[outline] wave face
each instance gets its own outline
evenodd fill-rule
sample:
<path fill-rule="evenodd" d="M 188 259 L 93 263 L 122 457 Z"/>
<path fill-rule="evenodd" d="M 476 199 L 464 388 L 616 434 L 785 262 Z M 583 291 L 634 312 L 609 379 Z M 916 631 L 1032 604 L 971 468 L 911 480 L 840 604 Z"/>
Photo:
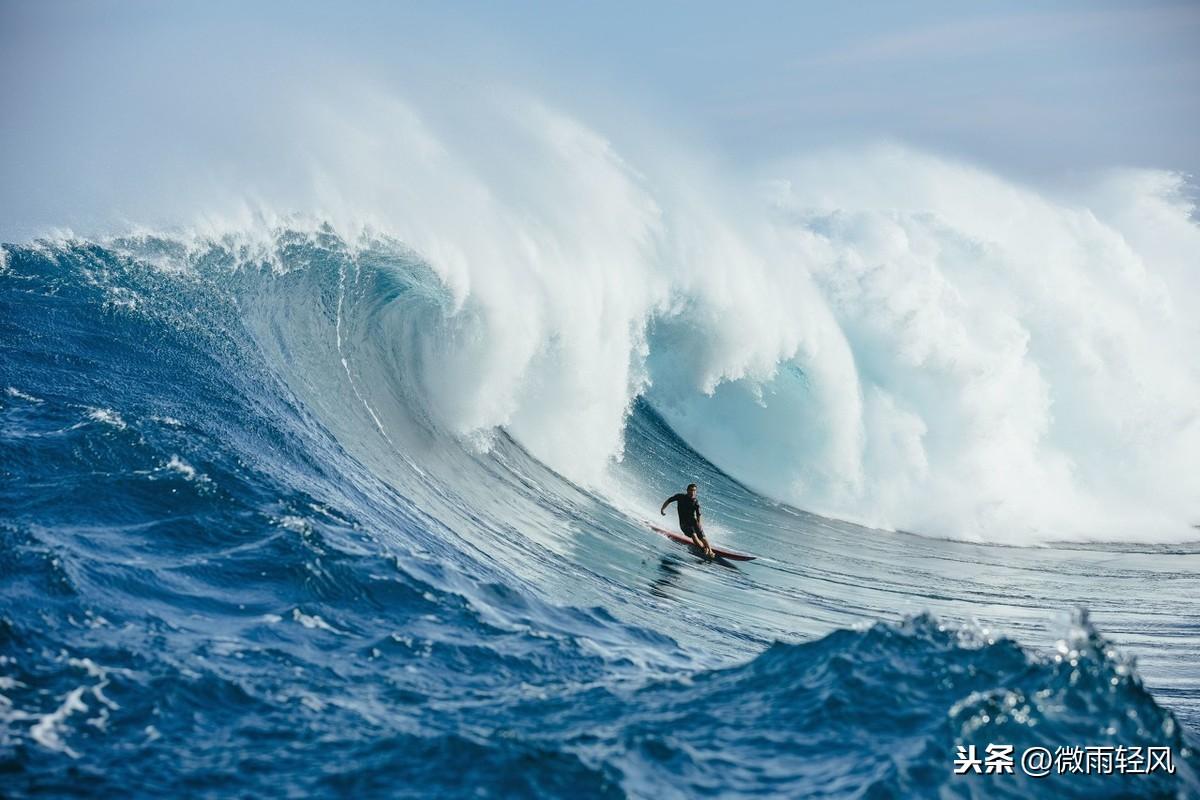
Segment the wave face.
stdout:
<path fill-rule="evenodd" d="M 651 324 L 615 325 L 602 285 L 569 284 L 578 318 L 543 319 L 537 287 L 462 292 L 408 246 L 387 238 L 345 240 L 327 226 L 213 240 L 158 236 L 6 246 L 0 266 L 0 586 L 0 765 L 6 796 L 319 795 L 675 796 L 772 794 L 790 796 L 1198 796 L 1200 763 L 1188 740 L 1200 719 L 1200 643 L 1192 604 L 1200 585 L 1200 553 L 1188 546 L 1012 549 L 868 530 L 778 504 L 700 453 L 725 453 L 708 414 L 719 414 L 747 436 L 776 405 L 812 410 L 816 360 L 763 381 L 770 391 L 751 403 L 745 378 L 712 375 L 714 393 L 687 395 L 688 372 L 712 366 L 717 340 L 700 333 L 713 310 L 696 301 L 677 314 L 664 306 Z M 1172 746 L 1175 775 L 1035 781 L 950 774 L 957 744 Z M 644 515 L 688 479 L 701 483 L 712 536 L 762 557 L 744 568 L 711 567 L 645 530 Z M 1082 621 L 1072 628 L 1046 615 L 1081 603 L 1138 665 Z M 600 472 L 570 467 L 617 448 L 623 457 Z M 818 223 L 833 228 L 867 224 L 833 214 Z M 795 445 L 784 430 L 763 458 Z M 595 328 L 573 339 L 572 324 Z"/>

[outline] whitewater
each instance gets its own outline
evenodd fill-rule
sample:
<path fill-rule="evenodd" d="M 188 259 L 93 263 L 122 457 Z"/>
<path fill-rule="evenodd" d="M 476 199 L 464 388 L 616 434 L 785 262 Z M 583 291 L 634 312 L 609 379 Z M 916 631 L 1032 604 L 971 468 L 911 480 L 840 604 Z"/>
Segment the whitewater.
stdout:
<path fill-rule="evenodd" d="M 353 96 L 354 115 L 323 104 L 293 122 L 294 167 L 244 165 L 245 186 L 182 184 L 148 190 L 126 209 L 133 219 L 36 234 L 0 249 L 0 774 L 7 795 L 568 796 L 1200 796 L 1200 627 L 1194 601 L 1200 592 L 1200 323 L 1194 313 L 1200 233 L 1184 175 L 1121 169 L 1064 187 L 1034 186 L 895 143 L 809 153 L 752 168 L 722 163 L 642 133 L 610 134 L 528 98 L 505 94 L 463 115 L 381 96 Z M 950 772 L 957 744 L 1171 746 L 1177 770 L 1169 775 L 964 781 Z M 647 530 L 662 499 L 696 481 L 713 541 L 759 557 L 738 567 L 708 563 Z"/>

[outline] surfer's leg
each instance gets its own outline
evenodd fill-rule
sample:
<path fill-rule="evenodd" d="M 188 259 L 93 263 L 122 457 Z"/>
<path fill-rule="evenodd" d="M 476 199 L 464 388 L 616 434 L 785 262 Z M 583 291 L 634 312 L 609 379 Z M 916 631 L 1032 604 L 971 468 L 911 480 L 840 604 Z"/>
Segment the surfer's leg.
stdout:
<path fill-rule="evenodd" d="M 704 551 L 710 558 L 713 554 L 712 549 L 704 533 L 701 522 L 697 521 L 694 526 L 688 532 L 690 537 L 700 549 Z"/>
<path fill-rule="evenodd" d="M 683 532 L 692 542 L 698 548 L 707 552 L 707 548 L 703 539 L 703 535 L 699 527 L 695 523 L 691 524 L 685 524 L 681 519 L 681 528 Z"/>

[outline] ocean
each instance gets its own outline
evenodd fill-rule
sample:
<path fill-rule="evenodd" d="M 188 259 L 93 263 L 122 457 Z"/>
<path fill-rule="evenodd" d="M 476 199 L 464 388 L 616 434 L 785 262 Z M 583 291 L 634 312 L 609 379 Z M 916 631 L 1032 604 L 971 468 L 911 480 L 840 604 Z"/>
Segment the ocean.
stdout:
<path fill-rule="evenodd" d="M 534 286 L 512 284 L 505 332 L 493 328 L 497 306 L 476 305 L 405 242 L 385 236 L 348 237 L 320 224 L 275 227 L 260 237 L 147 234 L 91 240 L 67 236 L 4 246 L 0 276 L 0 789 L 4 797 L 1075 797 L 1200 797 L 1200 620 L 1200 546 L 1183 538 L 970 535 L 840 521 L 831 474 L 796 490 L 823 493 L 834 513 L 817 514 L 771 490 L 770 476 L 787 473 L 775 454 L 813 435 L 756 419 L 714 384 L 688 394 L 676 373 L 711 358 L 714 342 L 681 327 L 702 322 L 695 306 L 656 307 L 612 393 L 589 369 L 609 369 L 605 351 L 576 364 L 567 323 L 545 338 Z M 1170 749 L 1172 772 L 1029 775 L 1021 754 L 1072 747 Z M 758 557 L 747 563 L 710 562 L 648 530 L 664 497 L 698 482 L 710 539 Z M 830 373 L 803 363 L 778 375 L 746 408 L 802 408 L 782 383 L 806 384 Z M 1013 746 L 1013 772 L 954 774 L 960 749 Z M 574 304 L 563 319 L 604 332 L 603 289 L 585 282 L 568 287 Z M 809 412 L 786 423 L 796 429 L 828 423 Z M 627 330 L 609 335 L 628 361 Z"/>

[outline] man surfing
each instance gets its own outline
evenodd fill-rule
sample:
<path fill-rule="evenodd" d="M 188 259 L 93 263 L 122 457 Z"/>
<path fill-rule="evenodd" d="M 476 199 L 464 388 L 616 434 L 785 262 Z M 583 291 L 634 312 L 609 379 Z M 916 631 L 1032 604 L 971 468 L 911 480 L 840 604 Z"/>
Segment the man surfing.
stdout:
<path fill-rule="evenodd" d="M 676 502 L 680 528 L 685 535 L 689 536 L 695 545 L 703 551 L 708 558 L 715 558 L 715 553 L 704 535 L 701 519 L 701 508 L 697 496 L 697 486 L 694 482 L 687 486 L 686 494 L 676 494 L 664 501 L 660 510 L 660 514 L 665 516 L 667 506 Z"/>

